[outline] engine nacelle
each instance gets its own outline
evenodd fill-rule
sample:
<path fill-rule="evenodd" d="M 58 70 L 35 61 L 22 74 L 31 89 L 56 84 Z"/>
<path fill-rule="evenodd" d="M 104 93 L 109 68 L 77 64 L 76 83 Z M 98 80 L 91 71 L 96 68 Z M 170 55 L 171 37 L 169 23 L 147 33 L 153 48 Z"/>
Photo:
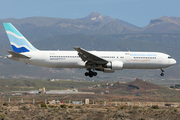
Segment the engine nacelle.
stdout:
<path fill-rule="evenodd" d="M 105 73 L 115 73 L 113 72 L 115 71 L 110 68 L 104 68 L 103 71 Z"/>
<path fill-rule="evenodd" d="M 105 66 L 105 67 L 110 68 L 113 70 L 122 70 L 123 68 L 123 62 L 121 61 L 114 61 L 107 63 Z"/>

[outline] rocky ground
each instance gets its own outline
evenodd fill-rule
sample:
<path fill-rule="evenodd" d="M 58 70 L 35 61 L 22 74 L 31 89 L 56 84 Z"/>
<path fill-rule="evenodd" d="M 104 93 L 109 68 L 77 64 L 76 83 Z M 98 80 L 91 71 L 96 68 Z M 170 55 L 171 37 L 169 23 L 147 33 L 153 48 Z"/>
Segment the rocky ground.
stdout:
<path fill-rule="evenodd" d="M 72 106 L 64 105 L 56 105 L 34 104 L 16 104 L 10 105 L 6 103 L 0 105 L 0 119 L 3 120 L 3 119 L 8 120 L 67 120 L 118 120 L 180 120 L 180 109 L 178 108 L 160 108 L 157 106 L 149 107 L 145 107 L 141 108 L 137 106 L 133 107 L 129 107 L 123 106 L 119 107 L 103 106 L 94 105 L 88 106 L 84 105 L 84 106 L 77 105 Z"/>

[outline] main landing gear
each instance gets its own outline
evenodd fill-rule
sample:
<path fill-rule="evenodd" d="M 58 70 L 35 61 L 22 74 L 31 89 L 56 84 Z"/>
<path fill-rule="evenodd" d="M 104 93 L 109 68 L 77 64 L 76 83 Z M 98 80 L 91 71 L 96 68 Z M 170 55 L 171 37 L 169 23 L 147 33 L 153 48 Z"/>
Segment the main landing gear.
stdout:
<path fill-rule="evenodd" d="M 164 70 L 161 69 L 161 72 L 163 72 L 159 75 L 164 76 L 164 72 L 163 74 Z"/>
<path fill-rule="evenodd" d="M 90 71 L 85 73 L 85 76 L 94 77 L 92 76 L 97 76 L 97 72 L 94 72 L 90 70 Z"/>

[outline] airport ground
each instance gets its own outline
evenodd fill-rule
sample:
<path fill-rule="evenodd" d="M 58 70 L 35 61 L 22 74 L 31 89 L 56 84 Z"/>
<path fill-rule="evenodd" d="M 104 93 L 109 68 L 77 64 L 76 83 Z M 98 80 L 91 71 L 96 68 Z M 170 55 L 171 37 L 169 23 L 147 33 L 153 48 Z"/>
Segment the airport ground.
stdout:
<path fill-rule="evenodd" d="M 57 120 L 61 119 L 92 120 L 117 120 L 123 119 L 126 120 L 156 120 L 160 119 L 167 120 L 178 120 L 180 117 L 180 95 L 178 90 L 170 89 L 166 86 L 170 84 L 159 85 L 150 83 L 139 79 L 137 79 L 131 82 L 109 82 L 109 94 L 105 94 L 106 90 L 106 82 L 104 81 L 95 82 L 69 81 L 56 81 L 32 80 L 24 79 L 26 80 L 11 79 L 1 80 L 0 81 L 1 94 L 0 99 L 0 119 L 19 119 L 30 119 L 34 120 L 51 119 Z M 93 92 L 96 94 L 47 94 L 43 93 L 35 95 L 30 95 L 28 94 L 20 96 L 12 96 L 12 91 L 33 90 L 37 90 L 44 87 L 48 90 L 54 90 L 73 89 L 75 88 L 83 92 Z M 53 100 L 59 101 L 62 103 L 55 104 L 51 104 Z M 84 99 L 90 99 L 88 104 L 85 103 Z M 78 103 L 78 101 L 82 101 L 82 103 Z M 114 84 L 111 87 L 110 84 Z M 173 83 L 173 81 L 170 82 Z"/>
<path fill-rule="evenodd" d="M 178 106 L 177 108 L 173 107 L 163 107 L 158 105 L 154 105 L 150 106 L 148 105 L 144 106 L 132 105 L 121 104 L 121 105 L 113 103 L 111 104 L 105 104 L 107 105 L 97 103 L 95 104 L 85 105 L 71 104 L 67 103 L 61 104 L 53 104 L 47 103 L 49 104 L 40 103 L 38 101 L 34 103 L 11 103 L 5 102 L 0 104 L 0 119 L 11 120 L 70 120 L 122 120 L 179 120 L 180 116 L 180 109 Z"/>

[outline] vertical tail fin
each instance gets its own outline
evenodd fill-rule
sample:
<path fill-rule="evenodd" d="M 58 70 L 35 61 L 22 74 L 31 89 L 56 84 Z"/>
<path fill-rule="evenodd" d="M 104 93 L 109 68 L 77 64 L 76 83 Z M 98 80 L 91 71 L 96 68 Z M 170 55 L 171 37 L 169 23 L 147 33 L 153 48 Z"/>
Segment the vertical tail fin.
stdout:
<path fill-rule="evenodd" d="M 24 36 L 10 23 L 3 23 L 5 29 L 11 45 L 13 49 L 13 51 L 17 53 L 28 52 L 33 51 L 37 51 L 37 50 Z"/>

